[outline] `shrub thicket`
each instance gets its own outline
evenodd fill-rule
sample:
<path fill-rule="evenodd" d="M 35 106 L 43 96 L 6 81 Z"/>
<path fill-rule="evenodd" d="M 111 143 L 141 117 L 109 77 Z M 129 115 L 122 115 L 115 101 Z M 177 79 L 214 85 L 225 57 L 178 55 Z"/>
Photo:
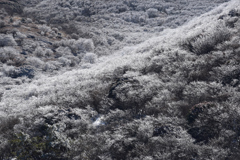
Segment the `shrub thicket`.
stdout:
<path fill-rule="evenodd" d="M 99 49 L 104 50 L 107 44 L 123 41 L 126 35 L 109 30 L 112 39 L 106 36 L 100 39 L 105 32 L 97 30 L 85 32 L 84 28 L 75 27 L 73 32 L 78 31 L 71 40 L 61 29 L 53 29 L 47 24 L 54 20 L 46 17 L 52 16 L 58 19 L 57 14 L 45 15 L 45 11 L 36 17 L 40 16 L 41 23 L 47 23 L 34 28 L 38 33 L 18 37 L 19 31 L 23 31 L 21 27 L 13 32 L 13 36 L 1 34 L 2 37 L 9 37 L 14 41 L 21 40 L 18 46 L 14 45 L 0 47 L 1 59 L 0 90 L 0 159 L 48 159 L 77 160 L 81 159 L 94 160 L 112 160 L 131 159 L 135 160 L 174 159 L 190 160 L 195 159 L 236 159 L 239 155 L 240 114 L 239 110 L 240 92 L 239 80 L 240 76 L 239 67 L 240 48 L 239 41 L 239 2 L 232 1 L 177 29 L 163 31 L 160 36 L 135 47 L 126 48 L 110 56 L 98 56 L 95 51 Z M 164 11 L 169 14 L 177 13 L 172 7 L 166 8 L 151 3 L 147 6 L 140 5 L 140 1 L 124 1 L 123 5 L 114 5 L 119 3 L 99 4 L 94 6 L 98 1 L 84 1 L 80 0 L 68 1 L 47 1 L 42 2 L 35 8 L 27 9 L 29 13 L 40 13 L 34 9 L 46 8 L 47 12 L 54 5 L 53 11 L 65 9 L 69 11 L 76 10 L 75 14 L 64 17 L 60 20 L 72 21 L 81 9 L 83 15 L 78 18 L 84 23 L 94 21 L 95 16 L 102 16 L 102 19 L 110 19 L 115 16 L 125 16 L 130 10 L 134 13 L 127 19 L 128 23 L 136 23 L 145 12 L 154 20 L 161 17 L 160 13 Z M 18 58 L 24 58 L 23 64 L 17 63 Z M 97 14 L 107 10 L 108 15 Z M 75 5 L 84 7 L 80 9 L 72 7 Z M 237 19 L 232 22 L 231 18 Z"/>

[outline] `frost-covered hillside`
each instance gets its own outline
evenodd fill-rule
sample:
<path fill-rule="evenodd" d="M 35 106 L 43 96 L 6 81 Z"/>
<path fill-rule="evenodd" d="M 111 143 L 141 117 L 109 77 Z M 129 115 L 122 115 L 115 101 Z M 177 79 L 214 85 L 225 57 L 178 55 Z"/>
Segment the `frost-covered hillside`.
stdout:
<path fill-rule="evenodd" d="M 95 45 L 95 52 L 99 55 L 106 55 L 116 51 L 127 45 L 134 45 L 144 41 L 149 38 L 156 35 L 166 28 L 175 28 L 196 16 L 200 15 L 220 4 L 229 0 L 204 0 L 200 1 L 192 0 L 120 0 L 95 0 L 91 1 L 87 0 L 45 0 L 33 7 L 29 8 L 25 8 L 25 15 L 36 20 L 44 20 L 46 23 L 64 30 L 74 39 L 80 38 L 91 38 Z"/>
<path fill-rule="evenodd" d="M 158 26 L 153 26 L 149 32 L 144 33 L 144 28 L 149 28 L 150 23 L 157 21 L 158 14 L 169 11 L 171 7 L 166 7 L 164 11 L 155 8 L 157 1 L 152 1 L 147 8 L 145 1 L 122 1 L 126 6 L 125 10 L 115 6 L 107 7 L 118 2 L 101 3 L 97 0 L 90 3 L 83 1 L 49 1 L 45 0 L 37 5 L 29 4 L 32 8 L 25 9 L 23 14 L 3 18 L 4 25 L 1 29 L 0 42 L 1 65 L 2 69 L 0 95 L 0 159 L 63 160 L 159 160 L 180 159 L 184 160 L 203 159 L 236 160 L 239 156 L 240 112 L 239 113 L 240 81 L 240 2 L 236 0 L 224 3 L 220 1 L 201 3 L 210 6 L 220 5 L 210 11 L 190 20 L 186 16 L 186 23 L 180 26 L 171 25 L 174 21 L 162 24 L 163 31 L 155 30 Z M 149 23 L 143 25 L 130 21 L 125 20 L 126 15 L 141 14 L 140 6 L 144 6 L 148 15 Z M 98 16 L 117 16 L 119 20 L 126 21 L 126 30 L 112 27 L 116 23 L 106 19 L 101 22 L 108 22 L 105 30 L 101 28 Z M 98 44 L 94 38 L 111 38 L 106 33 L 118 32 L 123 35 L 123 40 L 113 40 L 120 43 L 112 45 Z M 77 24 L 74 13 L 79 14 L 83 27 L 94 36 L 84 37 L 77 26 L 72 30 L 65 26 L 71 22 Z M 198 2 L 188 1 L 166 2 L 162 5 L 178 5 L 184 8 L 187 2 L 192 9 Z M 128 33 L 130 37 L 145 35 L 149 37 L 131 43 L 127 41 Z M 98 48 L 103 50 L 112 51 L 105 54 L 98 52 Z M 66 16 L 57 17 L 58 10 Z M 7 29 L 14 30 L 14 26 L 16 30 L 8 35 Z M 66 23 L 57 29 L 57 23 Z M 76 7 L 77 3 L 88 8 Z M 201 6 L 198 11 L 204 12 Z M 55 22 L 61 19 L 65 22 Z M 24 61 L 19 64 L 21 57 Z M 18 18 L 25 16 L 25 20 Z M 101 34 L 96 33 L 101 30 Z"/>

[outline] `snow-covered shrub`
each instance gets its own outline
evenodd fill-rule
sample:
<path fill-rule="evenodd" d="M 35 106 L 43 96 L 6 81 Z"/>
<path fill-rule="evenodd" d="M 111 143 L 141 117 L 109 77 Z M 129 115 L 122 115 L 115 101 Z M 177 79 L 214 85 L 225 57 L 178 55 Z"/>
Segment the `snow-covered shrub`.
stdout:
<path fill-rule="evenodd" d="M 26 60 L 26 62 L 32 66 L 37 67 L 35 68 L 42 69 L 45 65 L 45 63 L 43 61 L 36 57 L 28 57 Z"/>
<path fill-rule="evenodd" d="M 0 28 L 1 28 L 5 27 L 5 22 L 2 20 L 0 20 Z"/>
<path fill-rule="evenodd" d="M 26 21 L 26 23 L 32 23 L 32 19 L 31 18 L 27 18 Z"/>
<path fill-rule="evenodd" d="M 8 35 L 0 34 L 0 47 L 9 46 L 16 46 L 17 44 L 13 37 L 11 36 L 13 35 Z"/>
<path fill-rule="evenodd" d="M 56 33 L 60 32 L 59 31 L 59 29 L 57 28 L 52 28 L 52 30 Z"/>
<path fill-rule="evenodd" d="M 43 47 L 38 46 L 33 53 L 35 56 L 40 57 L 44 57 L 45 55 L 45 51 L 41 48 Z"/>
<path fill-rule="evenodd" d="M 18 67 L 8 66 L 4 64 L 2 70 L 3 68 L 3 73 L 7 76 L 13 78 L 23 77 L 32 78 L 35 76 L 35 72 L 34 69 L 30 66 L 26 66 Z"/>
<path fill-rule="evenodd" d="M 226 145 L 232 152 L 234 147 L 238 146 L 238 144 L 232 142 L 238 139 L 237 136 L 240 127 L 239 124 L 240 117 L 238 112 L 235 111 L 238 110 L 235 105 L 223 104 L 214 103 L 210 102 L 204 102 L 194 105 L 190 110 L 190 112 L 188 116 L 189 128 L 188 132 L 195 140 L 195 142 L 202 142 L 210 144 L 209 143 L 214 146 L 222 146 Z"/>
<path fill-rule="evenodd" d="M 57 36 L 57 35 L 54 31 L 50 31 L 48 35 L 49 38 L 52 38 Z"/>
<path fill-rule="evenodd" d="M 90 17 L 95 14 L 96 14 L 94 8 L 92 7 L 85 7 L 87 8 L 83 8 L 82 13 L 83 16 Z"/>
<path fill-rule="evenodd" d="M 193 105 L 206 101 L 216 101 L 226 100 L 227 96 L 226 98 L 221 97 L 225 94 L 226 90 L 224 93 L 223 87 L 221 83 L 212 82 L 208 84 L 209 83 L 198 81 L 196 82 L 191 82 L 189 85 L 188 84 L 183 92 L 183 93 L 186 99 L 185 100 L 190 103 L 189 104 Z"/>
<path fill-rule="evenodd" d="M 54 47 L 60 47 L 62 48 L 58 48 L 57 51 L 58 52 L 63 55 L 65 51 L 63 51 L 63 48 L 64 50 L 68 48 L 70 48 L 72 53 L 74 54 L 78 54 L 88 52 L 93 52 L 94 50 L 94 45 L 92 40 L 91 39 L 87 39 L 81 38 L 77 40 L 74 39 L 62 40 L 58 42 L 56 42 L 54 43 Z M 67 48 L 64 49 L 64 48 L 64 47 L 68 47 Z"/>
<path fill-rule="evenodd" d="M 42 35 L 44 35 L 49 32 L 51 31 L 51 27 L 45 25 L 42 25 L 38 26 L 38 28 L 40 31 Z"/>
<path fill-rule="evenodd" d="M 158 17 L 159 12 L 158 14 L 159 11 L 157 9 L 153 8 L 150 8 L 146 11 L 147 13 L 149 18 L 153 18 Z"/>
<path fill-rule="evenodd" d="M 72 55 L 66 55 L 68 56 L 63 56 L 66 58 L 71 61 L 71 62 L 70 66 L 73 67 L 79 64 L 81 60 L 82 57 L 80 57 Z"/>
<path fill-rule="evenodd" d="M 2 47 L 4 48 L 0 48 L 0 61 L 3 63 L 5 63 L 10 60 L 14 62 L 15 60 L 19 61 L 17 60 L 22 59 L 21 56 L 17 50 L 11 47 Z"/>
<path fill-rule="evenodd" d="M 223 65 L 222 67 L 216 68 L 216 71 L 218 71 L 221 81 L 223 85 L 229 85 L 235 87 L 237 87 L 239 83 L 240 69 L 239 71 L 240 67 L 239 66 Z M 220 70 L 222 71 L 219 71 Z"/>
<path fill-rule="evenodd" d="M 213 28 L 209 31 L 198 35 L 194 35 L 193 37 L 187 39 L 186 42 L 183 43 L 183 46 L 187 48 L 190 51 L 197 54 L 197 55 L 206 54 L 214 50 L 215 46 L 219 44 L 230 39 L 230 30 L 223 24 L 219 24 L 219 25 Z"/>
<path fill-rule="evenodd" d="M 46 62 L 44 67 L 43 70 L 46 71 L 51 71 L 49 72 L 56 70 L 57 70 L 61 67 L 61 63 L 60 63 L 56 61 L 48 61 L 50 62 Z"/>
<path fill-rule="evenodd" d="M 25 60 L 25 58 L 21 56 L 17 56 L 19 57 L 15 57 L 14 59 L 9 59 L 6 63 L 7 65 L 20 66 L 24 64 Z"/>
<path fill-rule="evenodd" d="M 92 40 L 90 39 L 79 39 L 75 42 L 74 47 L 77 51 L 89 52 L 93 52 L 94 50 L 94 45 Z"/>
<path fill-rule="evenodd" d="M 65 157 L 63 153 L 70 148 L 68 139 L 64 138 L 61 134 L 58 128 L 54 126 L 43 126 L 42 129 L 44 129 L 45 135 L 30 135 L 26 133 L 23 132 L 17 133 L 9 140 L 11 148 L 8 153 L 9 154 L 8 156 L 16 157 L 20 157 L 24 159 L 30 157 L 31 159 L 37 157 L 40 159 L 46 159 L 44 158 L 51 159 L 60 159 L 64 157 Z M 22 151 L 18 153 L 19 149 L 20 150 Z"/>
<path fill-rule="evenodd" d="M 72 39 L 67 39 L 63 40 L 54 42 L 53 46 L 56 48 L 61 46 L 66 47 L 68 47 L 73 46 L 76 40 Z"/>
<path fill-rule="evenodd" d="M 14 133 L 14 127 L 15 125 L 20 123 L 20 121 L 18 117 L 16 116 L 11 116 L 7 117 L 4 117 L 6 118 L 0 117 L 1 124 L 0 122 L 0 132 L 1 134 L 5 133 L 7 136 L 4 138 L 8 137 L 7 138 L 11 137 Z M 2 138 L 1 136 L 0 140 Z M 1 154 L 1 150 L 0 152 Z"/>
<path fill-rule="evenodd" d="M 13 24 L 14 27 L 20 27 L 22 23 L 20 20 L 16 20 L 18 21 L 14 21 Z"/>
<path fill-rule="evenodd" d="M 55 57 L 56 55 L 56 57 L 60 57 L 70 55 L 72 55 L 72 52 L 70 48 L 69 47 L 65 47 L 61 46 L 57 48 L 56 51 Z"/>
<path fill-rule="evenodd" d="M 14 72 L 15 71 L 15 67 L 13 66 L 9 66 L 5 64 L 4 64 L 2 68 L 2 72 L 7 76 L 11 76 Z"/>
<path fill-rule="evenodd" d="M 154 128 L 152 124 L 146 120 L 146 122 L 144 122 L 140 123 L 137 133 L 137 137 L 140 141 L 145 142 L 147 142 L 149 138 L 151 138 L 153 135 L 153 129 L 154 131 L 153 127 Z"/>
<path fill-rule="evenodd" d="M 136 23 L 143 22 L 145 21 L 145 17 L 147 17 L 146 13 L 142 12 L 138 13 L 139 12 L 134 12 L 130 14 L 128 13 L 124 13 L 124 16 L 122 17 L 123 19 L 124 20 L 128 22 Z"/>
<path fill-rule="evenodd" d="M 38 42 L 35 41 L 31 39 L 23 39 L 22 44 L 22 48 L 25 52 L 29 52 L 30 53 L 34 52 L 37 47 L 39 46 Z"/>
<path fill-rule="evenodd" d="M 64 57 L 60 57 L 59 59 L 58 57 L 58 63 L 59 61 L 62 65 L 63 66 L 69 66 L 71 64 L 71 60 L 68 59 Z"/>
<path fill-rule="evenodd" d="M 91 64 L 95 63 L 96 59 L 97 59 L 97 55 L 93 53 L 89 52 L 85 54 L 82 59 L 82 62 L 87 63 L 91 63 Z"/>
<path fill-rule="evenodd" d="M 21 39 L 21 40 L 26 38 L 28 37 L 24 34 L 18 31 L 19 32 L 16 32 L 15 38 Z"/>
<path fill-rule="evenodd" d="M 45 49 L 45 56 L 47 57 L 51 57 L 53 55 L 53 51 L 50 49 Z"/>
<path fill-rule="evenodd" d="M 44 24 L 42 25 L 47 24 L 47 21 L 45 20 L 38 20 L 39 25 L 40 24 Z"/>

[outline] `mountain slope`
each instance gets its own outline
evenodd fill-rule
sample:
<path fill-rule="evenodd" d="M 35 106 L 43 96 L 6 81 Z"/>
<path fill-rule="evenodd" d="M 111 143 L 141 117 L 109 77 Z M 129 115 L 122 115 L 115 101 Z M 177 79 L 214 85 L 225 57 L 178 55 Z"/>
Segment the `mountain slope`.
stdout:
<path fill-rule="evenodd" d="M 87 62 L 69 71 L 60 71 L 54 76 L 40 74 L 29 83 L 24 83 L 20 85 L 14 85 L 9 89 L 2 92 L 0 105 L 1 131 L 1 159 L 17 158 L 44 159 L 100 159 L 189 159 L 237 159 L 239 151 L 239 125 L 240 115 L 239 111 L 240 77 L 239 67 L 240 51 L 240 20 L 240 1 L 234 0 L 223 4 L 209 12 L 195 18 L 186 24 L 175 29 L 166 29 L 157 36 L 133 47 L 125 47 L 114 54 L 97 58 L 90 54 L 84 58 Z M 91 57 L 95 62 L 91 64 Z"/>

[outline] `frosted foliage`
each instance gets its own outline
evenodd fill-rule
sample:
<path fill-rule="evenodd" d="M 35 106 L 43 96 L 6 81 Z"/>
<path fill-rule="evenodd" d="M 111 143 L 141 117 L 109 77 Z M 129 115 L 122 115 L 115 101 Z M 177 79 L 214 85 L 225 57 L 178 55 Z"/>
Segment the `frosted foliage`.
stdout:
<path fill-rule="evenodd" d="M 55 54 L 59 57 L 67 55 L 72 55 L 72 53 L 69 47 L 63 47 L 61 46 L 56 49 L 57 54 Z"/>
<path fill-rule="evenodd" d="M 71 64 L 71 60 L 68 59 L 63 57 L 59 57 L 61 58 L 58 58 L 58 61 L 64 66 L 69 66 Z"/>
<path fill-rule="evenodd" d="M 131 46 L 135 44 L 138 44 L 144 41 L 148 38 L 156 36 L 161 31 L 165 28 L 175 28 L 187 22 L 196 16 L 198 16 L 210 10 L 224 1 L 214 0 L 193 1 L 181 0 L 172 1 L 160 0 L 147 0 L 145 1 L 141 0 L 127 1 L 111 0 L 113 1 L 106 0 L 82 1 L 78 0 L 70 1 L 46 0 L 41 2 L 35 7 L 31 7 L 25 8 L 24 13 L 26 16 L 43 20 L 48 24 L 52 24 L 58 27 L 62 27 L 64 31 L 72 35 L 74 34 L 76 39 L 80 38 L 92 38 L 95 46 L 98 55 L 103 55 L 110 54 L 112 49 L 115 51 L 126 46 Z M 114 40 L 112 35 L 115 31 L 119 31 L 124 35 L 123 38 Z M 112 39 L 112 42 L 104 43 L 102 39 Z M 87 52 L 94 52 L 91 50 L 87 50 Z M 98 42 L 100 38 L 102 42 Z"/>
<path fill-rule="evenodd" d="M 34 54 L 38 57 L 42 57 L 45 56 L 45 52 L 44 51 L 41 47 L 37 47 L 33 53 Z"/>
<path fill-rule="evenodd" d="M 2 70 L 2 72 L 8 76 L 9 74 L 10 76 L 12 72 L 13 73 L 15 69 L 13 66 L 8 66 L 4 64 Z"/>
<path fill-rule="evenodd" d="M 8 60 L 9 59 L 13 59 L 17 57 L 18 56 L 20 56 L 19 52 L 15 49 L 10 47 L 2 47 L 4 48 L 0 48 L 0 57 L 1 61 Z"/>
<path fill-rule="evenodd" d="M 53 55 L 53 51 L 50 49 L 46 49 L 45 52 L 45 56 L 49 57 Z"/>
<path fill-rule="evenodd" d="M 85 54 L 82 60 L 84 63 L 91 63 L 91 64 L 96 62 L 97 58 L 97 55 L 93 53 L 88 52 L 88 53 Z"/>
<path fill-rule="evenodd" d="M 46 33 L 51 31 L 51 28 L 45 25 L 41 25 L 37 27 L 39 28 L 41 32 Z"/>
<path fill-rule="evenodd" d="M 82 51 L 81 50 L 88 52 L 93 52 L 94 50 L 94 45 L 92 40 L 88 39 L 81 39 L 77 40 L 74 44 L 74 48 L 78 51 Z"/>
<path fill-rule="evenodd" d="M 28 57 L 26 61 L 31 65 L 37 68 L 41 68 L 40 69 L 44 66 L 44 62 L 38 58 L 34 57 L 29 57 L 29 59 Z"/>
<path fill-rule="evenodd" d="M 70 48 L 73 53 L 77 53 L 78 54 L 86 52 L 90 52 L 94 51 L 94 45 L 92 40 L 90 39 L 81 39 L 83 38 L 76 40 L 72 39 L 68 40 L 62 40 L 58 42 L 57 42 L 53 45 L 61 47 L 66 47 Z M 64 50 L 62 49 L 58 49 L 61 53 L 61 50 Z"/>
<path fill-rule="evenodd" d="M 157 17 L 159 13 L 157 12 L 160 12 L 156 9 L 154 8 L 150 8 L 146 11 L 149 17 L 149 18 L 153 18 Z"/>
<path fill-rule="evenodd" d="M 33 6 L 25 9 L 24 15 L 35 16 L 28 29 L 18 28 L 28 37 L 21 39 L 16 37 L 17 45 L 7 46 L 3 45 L 0 49 L 0 141 L 0 159 L 47 159 L 66 160 L 70 159 L 83 160 L 105 159 L 110 160 L 141 160 L 182 159 L 186 160 L 195 159 L 238 159 L 239 153 L 240 109 L 239 110 L 240 92 L 239 36 L 240 1 L 235 0 L 225 3 L 221 0 L 207 1 L 168 0 L 150 1 L 131 0 L 125 1 L 111 1 L 69 0 L 48 0 L 40 1 L 36 0 L 27 6 Z M 185 25 L 179 26 L 181 19 L 179 15 L 187 14 L 187 16 L 200 14 L 196 11 L 206 12 L 208 6 L 219 6 L 193 19 L 187 18 Z M 47 23 L 38 28 L 32 27 L 37 19 L 41 23 Z M 34 35 L 26 34 L 30 29 L 37 31 Z M 51 30 L 59 36 L 48 37 Z M 16 57 L 23 59 L 22 63 L 17 63 Z M 157 21 L 165 24 L 158 26 Z M 108 51 L 105 55 L 98 53 Z M 50 29 L 58 26 L 58 29 Z"/>
<path fill-rule="evenodd" d="M 16 34 L 16 38 L 23 39 L 27 37 L 26 35 L 20 32 L 17 32 Z"/>
<path fill-rule="evenodd" d="M 6 35 L 0 34 L 0 47 L 9 46 L 13 46 L 17 45 L 16 41 L 14 39 L 11 35 Z"/>

